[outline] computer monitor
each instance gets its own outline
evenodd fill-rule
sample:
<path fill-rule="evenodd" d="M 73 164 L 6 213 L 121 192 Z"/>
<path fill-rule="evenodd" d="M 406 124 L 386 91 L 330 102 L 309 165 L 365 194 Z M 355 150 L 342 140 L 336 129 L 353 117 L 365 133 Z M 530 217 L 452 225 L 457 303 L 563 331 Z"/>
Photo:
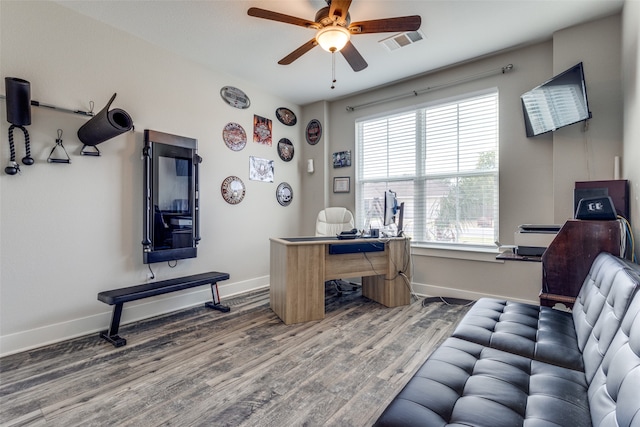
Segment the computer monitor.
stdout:
<path fill-rule="evenodd" d="M 397 236 L 402 236 L 403 219 L 404 207 L 404 203 L 398 204 L 397 197 L 396 193 L 391 190 L 387 190 L 385 193 L 385 200 L 383 225 L 386 227 L 395 224 L 396 218 L 396 214 L 398 214 Z"/>

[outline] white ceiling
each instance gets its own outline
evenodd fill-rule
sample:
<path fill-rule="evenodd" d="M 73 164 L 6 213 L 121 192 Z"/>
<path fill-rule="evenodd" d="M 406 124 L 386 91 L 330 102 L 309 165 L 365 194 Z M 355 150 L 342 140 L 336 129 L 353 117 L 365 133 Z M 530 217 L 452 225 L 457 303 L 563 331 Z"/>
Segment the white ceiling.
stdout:
<path fill-rule="evenodd" d="M 263 8 L 313 21 L 317 10 L 327 5 L 324 0 L 221 0 L 179 1 L 54 0 L 63 5 L 218 71 L 250 82 L 295 104 L 304 105 L 317 101 L 334 99 L 498 51 L 551 38 L 554 31 L 619 12 L 625 0 L 353 0 L 349 10 L 352 22 L 416 14 L 422 17 L 421 31 L 426 35 L 422 41 L 391 52 L 377 42 L 393 34 L 369 34 L 352 36 L 352 42 L 369 64 L 368 69 L 355 73 L 341 55 L 336 55 L 336 88 L 331 90 L 331 54 L 317 46 L 290 65 L 280 66 L 276 62 L 313 37 L 315 31 L 301 27 L 247 16 L 248 7 Z"/>

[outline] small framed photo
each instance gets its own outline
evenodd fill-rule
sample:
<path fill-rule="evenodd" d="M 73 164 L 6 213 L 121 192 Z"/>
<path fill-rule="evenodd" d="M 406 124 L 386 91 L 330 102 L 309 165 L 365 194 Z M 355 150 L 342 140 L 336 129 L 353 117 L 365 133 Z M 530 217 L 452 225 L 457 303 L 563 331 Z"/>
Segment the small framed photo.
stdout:
<path fill-rule="evenodd" d="M 347 167 L 351 166 L 351 151 L 341 151 L 343 152 L 339 152 L 333 153 L 333 167 L 336 168 Z"/>
<path fill-rule="evenodd" d="M 334 177 L 333 186 L 333 192 L 336 193 L 349 193 L 350 191 L 350 177 Z"/>

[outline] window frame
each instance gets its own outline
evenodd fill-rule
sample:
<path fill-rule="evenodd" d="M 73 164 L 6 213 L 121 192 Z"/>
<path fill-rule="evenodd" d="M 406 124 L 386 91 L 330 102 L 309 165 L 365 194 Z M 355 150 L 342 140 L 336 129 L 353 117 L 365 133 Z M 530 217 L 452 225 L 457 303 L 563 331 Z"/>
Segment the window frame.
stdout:
<path fill-rule="evenodd" d="M 466 251 L 479 251 L 483 252 L 495 250 L 494 242 L 499 236 L 499 197 L 500 193 L 499 178 L 500 169 L 499 164 L 500 140 L 500 94 L 497 86 L 454 96 L 438 99 L 407 107 L 396 109 L 358 118 L 355 122 L 355 154 L 356 160 L 355 185 L 356 223 L 358 227 L 362 228 L 366 226 L 364 186 L 371 183 L 385 183 L 387 189 L 397 190 L 393 188 L 393 183 L 412 181 L 414 186 L 412 197 L 415 205 L 424 204 L 427 196 L 425 188 L 428 180 L 435 177 L 426 172 L 426 156 L 422 150 L 426 150 L 426 127 L 424 123 L 427 110 L 454 104 L 459 104 L 478 98 L 494 95 L 496 106 L 494 119 L 495 129 L 495 162 L 493 169 L 480 171 L 462 171 L 458 169 L 455 173 L 442 174 L 443 177 L 458 177 L 480 175 L 493 177 L 494 181 L 493 207 L 494 208 L 491 244 L 486 240 L 482 243 L 456 242 L 445 242 L 426 239 L 426 227 L 428 215 L 425 208 L 417 213 L 416 224 L 419 224 L 415 234 L 425 238 L 416 239 L 412 240 L 412 245 L 417 246 Z M 409 176 L 389 176 L 388 170 L 386 175 L 373 178 L 364 178 L 363 173 L 365 162 L 362 151 L 362 124 L 369 123 L 399 116 L 416 111 L 415 124 L 416 128 L 414 145 L 415 151 L 415 157 L 414 174 Z M 398 199 L 402 202 L 402 195 L 398 192 Z M 460 161 L 460 154 L 456 153 L 456 159 Z M 407 219 L 405 214 L 405 225 Z"/>

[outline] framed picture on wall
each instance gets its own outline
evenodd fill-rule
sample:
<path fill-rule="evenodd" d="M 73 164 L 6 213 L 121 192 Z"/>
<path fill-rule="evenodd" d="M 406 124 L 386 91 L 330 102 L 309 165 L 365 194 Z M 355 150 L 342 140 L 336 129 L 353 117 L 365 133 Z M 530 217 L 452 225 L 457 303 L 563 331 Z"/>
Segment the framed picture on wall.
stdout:
<path fill-rule="evenodd" d="M 351 151 L 340 151 L 342 152 L 337 152 L 333 153 L 333 168 L 347 167 L 351 166 Z"/>
<path fill-rule="evenodd" d="M 349 193 L 350 191 L 350 177 L 334 177 L 333 186 L 333 192 L 336 193 Z"/>
<path fill-rule="evenodd" d="M 266 182 L 274 182 L 274 161 L 266 159 L 250 156 L 249 178 L 250 180 Z"/>

